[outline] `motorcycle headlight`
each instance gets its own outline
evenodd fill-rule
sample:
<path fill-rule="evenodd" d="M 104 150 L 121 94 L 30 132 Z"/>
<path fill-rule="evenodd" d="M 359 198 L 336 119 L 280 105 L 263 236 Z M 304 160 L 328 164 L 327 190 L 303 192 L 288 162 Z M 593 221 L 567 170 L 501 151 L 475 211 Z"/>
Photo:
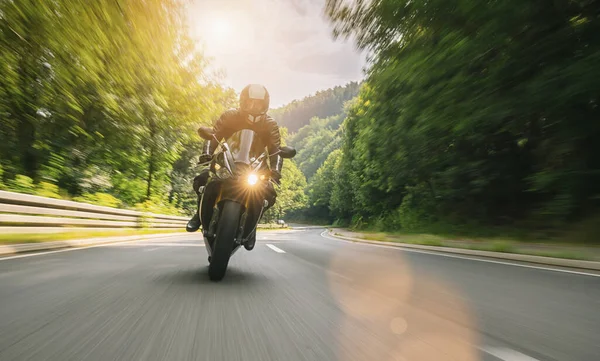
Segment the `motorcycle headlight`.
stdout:
<path fill-rule="evenodd" d="M 247 180 L 248 184 L 252 186 L 255 185 L 258 181 L 258 176 L 256 174 L 252 173 L 248 176 Z"/>

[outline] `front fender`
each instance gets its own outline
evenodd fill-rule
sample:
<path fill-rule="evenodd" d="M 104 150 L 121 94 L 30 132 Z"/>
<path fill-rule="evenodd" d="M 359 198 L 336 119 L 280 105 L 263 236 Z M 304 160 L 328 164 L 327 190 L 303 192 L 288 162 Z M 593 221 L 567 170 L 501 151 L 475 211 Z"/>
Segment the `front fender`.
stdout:
<path fill-rule="evenodd" d="M 229 179 L 222 182 L 221 189 L 221 193 L 219 201 L 220 202 L 227 200 L 233 201 L 240 204 L 245 208 L 251 193 L 247 186 L 243 183 L 241 179 Z"/>

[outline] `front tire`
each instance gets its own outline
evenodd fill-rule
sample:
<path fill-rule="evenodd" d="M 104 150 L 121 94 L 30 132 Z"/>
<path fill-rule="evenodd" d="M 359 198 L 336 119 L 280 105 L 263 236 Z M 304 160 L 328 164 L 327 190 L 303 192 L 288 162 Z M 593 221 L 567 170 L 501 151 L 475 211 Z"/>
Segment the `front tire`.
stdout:
<path fill-rule="evenodd" d="M 242 207 L 239 203 L 231 201 L 224 201 L 222 211 L 220 212 L 216 235 L 212 251 L 212 258 L 209 267 L 209 278 L 213 281 L 220 281 L 225 275 L 229 260 L 232 252 L 240 221 L 240 216 L 242 212 Z"/>

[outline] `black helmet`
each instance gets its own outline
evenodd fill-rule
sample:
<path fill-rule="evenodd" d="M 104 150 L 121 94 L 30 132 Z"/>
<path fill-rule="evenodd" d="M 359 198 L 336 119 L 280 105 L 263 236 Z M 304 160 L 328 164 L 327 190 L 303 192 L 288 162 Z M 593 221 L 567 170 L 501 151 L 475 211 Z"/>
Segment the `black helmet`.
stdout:
<path fill-rule="evenodd" d="M 249 120 L 254 121 L 260 121 L 267 112 L 269 108 L 270 98 L 268 91 L 263 85 L 255 84 L 250 84 L 243 89 L 240 95 L 240 110 L 248 115 Z"/>

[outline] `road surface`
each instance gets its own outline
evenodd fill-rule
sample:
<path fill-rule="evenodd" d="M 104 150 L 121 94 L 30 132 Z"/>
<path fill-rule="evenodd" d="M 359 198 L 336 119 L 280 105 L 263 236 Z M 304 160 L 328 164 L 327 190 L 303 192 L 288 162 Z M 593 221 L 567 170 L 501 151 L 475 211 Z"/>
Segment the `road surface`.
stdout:
<path fill-rule="evenodd" d="M 241 250 L 233 256 L 228 273 L 221 283 L 208 281 L 206 251 L 196 234 L 100 247 L 0 258 L 0 360 L 104 360 L 286 360 L 358 360 L 395 361 L 423 360 L 588 361 L 600 360 L 600 278 L 597 274 L 575 273 L 480 260 L 351 243 L 323 237 L 323 229 L 260 232 L 257 247 L 251 252 Z"/>

